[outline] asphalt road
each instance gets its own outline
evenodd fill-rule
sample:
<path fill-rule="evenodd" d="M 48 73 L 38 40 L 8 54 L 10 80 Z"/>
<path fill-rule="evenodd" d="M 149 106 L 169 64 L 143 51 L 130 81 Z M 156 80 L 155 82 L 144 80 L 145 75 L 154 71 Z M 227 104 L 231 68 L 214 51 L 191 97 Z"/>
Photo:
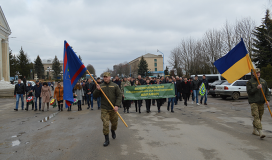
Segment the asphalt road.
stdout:
<path fill-rule="evenodd" d="M 262 140 L 257 136 L 252 135 L 252 119 L 249 105 L 246 98 L 235 101 L 208 97 L 208 105 L 195 106 L 189 100 L 187 108 L 182 102 L 175 106 L 174 113 L 168 112 L 166 108 L 167 104 L 162 105 L 161 113 L 157 113 L 155 105 L 151 107 L 151 113 L 145 113 L 145 104 L 142 108 L 142 114 L 135 113 L 134 103 L 130 109 L 131 113 L 122 113 L 123 109 L 118 110 L 128 125 L 127 129 L 120 119 L 118 122 L 117 137 L 114 141 L 111 137 L 109 147 L 103 147 L 104 137 L 102 133 L 102 122 L 100 118 L 100 111 L 95 103 L 95 111 L 87 110 L 87 105 L 83 105 L 83 111 L 78 111 L 76 106 L 72 106 L 72 112 L 58 112 L 56 108 L 50 107 L 50 111 L 43 112 L 35 111 L 14 111 L 15 103 L 15 99 L 0 99 L 0 160 L 11 159 L 11 160 L 26 159 L 52 160 L 56 159 L 67 160 L 73 159 L 82 160 L 86 159 L 97 160 L 137 160 L 141 159 L 148 160 L 214 160 L 253 160 L 272 159 L 272 123 L 270 115 L 266 107 L 262 123 L 266 138 Z"/>

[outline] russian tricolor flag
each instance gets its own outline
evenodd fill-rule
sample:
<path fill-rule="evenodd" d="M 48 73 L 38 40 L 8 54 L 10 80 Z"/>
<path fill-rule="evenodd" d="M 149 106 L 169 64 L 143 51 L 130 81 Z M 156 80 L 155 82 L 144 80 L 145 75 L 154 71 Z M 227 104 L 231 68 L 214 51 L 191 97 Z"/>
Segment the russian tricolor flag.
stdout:
<path fill-rule="evenodd" d="M 72 49 L 69 44 L 65 41 L 64 42 L 64 59 L 63 72 L 64 70 L 63 77 L 63 89 L 64 87 L 63 94 L 63 99 L 64 99 L 66 103 L 65 104 L 66 108 L 72 104 L 73 104 L 74 99 L 73 98 L 73 88 L 82 75 L 84 74 L 87 69 Z"/>

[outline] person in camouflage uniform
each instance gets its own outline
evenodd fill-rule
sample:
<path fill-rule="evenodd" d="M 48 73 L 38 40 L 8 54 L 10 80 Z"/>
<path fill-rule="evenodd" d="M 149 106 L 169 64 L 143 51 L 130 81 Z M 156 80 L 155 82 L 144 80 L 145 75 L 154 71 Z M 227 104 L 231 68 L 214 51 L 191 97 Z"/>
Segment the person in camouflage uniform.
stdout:
<path fill-rule="evenodd" d="M 105 137 L 105 141 L 103 145 L 107 147 L 110 143 L 109 138 L 109 121 L 111 122 L 111 126 L 112 138 L 115 139 L 116 135 L 115 131 L 117 130 L 118 120 L 118 116 L 116 112 L 118 111 L 118 106 L 120 106 L 121 105 L 122 95 L 121 91 L 118 85 L 110 81 L 110 73 L 106 71 L 103 75 L 104 79 L 104 83 L 100 84 L 101 85 L 98 84 L 93 94 L 94 98 L 101 97 L 101 117 L 103 124 L 103 133 Z M 105 94 L 108 98 L 115 108 L 113 109 L 112 107 L 104 95 L 102 94 L 101 89 L 103 90 Z"/>
<path fill-rule="evenodd" d="M 256 71 L 256 75 L 253 73 L 254 76 L 248 81 L 246 86 L 248 95 L 248 99 L 249 103 L 251 106 L 251 113 L 254 118 L 253 123 L 253 132 L 252 134 L 259 136 L 261 137 L 259 138 L 264 138 L 265 136 L 262 131 L 262 123 L 261 125 L 262 116 L 264 112 L 264 106 L 265 100 L 261 91 L 261 88 L 263 88 L 267 101 L 267 105 L 269 105 L 269 103 L 270 97 L 268 87 L 266 82 L 264 79 L 260 78 L 260 69 L 256 68 L 255 71 Z M 260 86 L 256 78 L 257 76 L 260 82 Z"/>
<path fill-rule="evenodd" d="M 124 109 L 124 113 L 125 113 L 127 109 L 127 113 L 129 113 L 129 109 L 131 104 L 131 101 L 129 100 L 124 100 L 124 90 L 125 86 L 131 86 L 130 80 L 129 82 L 127 79 L 127 77 L 124 77 L 123 82 L 121 82 L 121 87 L 122 97 L 122 101 Z"/>

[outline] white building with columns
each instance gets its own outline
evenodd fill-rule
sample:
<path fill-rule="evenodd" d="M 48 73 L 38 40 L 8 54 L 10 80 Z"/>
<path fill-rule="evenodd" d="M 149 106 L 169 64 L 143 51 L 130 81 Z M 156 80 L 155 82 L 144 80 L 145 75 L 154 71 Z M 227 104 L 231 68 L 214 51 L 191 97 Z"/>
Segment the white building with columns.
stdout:
<path fill-rule="evenodd" d="M 11 31 L 7 21 L 0 5 L 0 80 L 8 81 L 9 83 L 10 79 L 10 72 L 9 55 L 9 42 L 8 40 L 10 33 L 11 35 Z"/>
<path fill-rule="evenodd" d="M 11 31 L 4 14 L 2 9 L 0 5 L 0 97 L 13 97 L 14 86 L 10 84 L 10 73 L 9 54 L 9 38 L 8 40 L 10 33 L 11 35 Z"/>

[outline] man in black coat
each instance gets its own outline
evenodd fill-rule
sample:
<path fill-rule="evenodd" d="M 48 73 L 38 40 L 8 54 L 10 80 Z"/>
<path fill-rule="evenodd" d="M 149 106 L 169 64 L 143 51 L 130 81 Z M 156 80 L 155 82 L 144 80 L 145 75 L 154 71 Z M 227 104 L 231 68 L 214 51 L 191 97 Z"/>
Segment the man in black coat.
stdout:
<path fill-rule="evenodd" d="M 192 101 L 193 99 L 192 104 L 194 103 L 194 99 L 196 99 L 196 104 L 199 105 L 198 100 L 199 86 L 200 88 L 201 83 L 198 79 L 198 75 L 195 75 L 194 79 L 191 83 L 191 87 L 193 91 L 193 96 L 194 94 Z"/>
<path fill-rule="evenodd" d="M 87 110 L 88 109 L 90 108 L 90 104 L 91 106 L 91 110 L 93 110 L 93 93 L 95 89 L 95 84 L 93 83 L 91 78 L 89 78 L 87 84 L 86 82 L 85 87 L 87 102 L 88 106 Z"/>
<path fill-rule="evenodd" d="M 184 101 L 184 105 L 187 106 L 187 100 L 190 94 L 191 88 L 191 86 L 189 82 L 188 82 L 186 77 L 182 78 L 185 80 L 181 83 L 181 88 L 182 94 Z"/>
<path fill-rule="evenodd" d="M 141 85 L 145 85 L 145 83 L 144 79 L 141 78 L 141 75 L 138 75 L 138 79 Z"/>
<path fill-rule="evenodd" d="M 25 88 L 25 84 L 23 84 L 21 83 L 21 79 L 18 79 L 18 84 L 15 85 L 14 96 L 15 98 L 16 96 L 16 108 L 13 110 L 18 111 L 19 99 L 20 98 L 21 98 L 22 106 L 22 111 L 24 108 L 24 104 Z"/>
<path fill-rule="evenodd" d="M 37 111 L 37 102 L 39 98 L 39 111 L 41 111 L 41 95 L 40 97 L 41 93 L 42 85 L 43 84 L 39 83 L 39 81 L 36 81 L 36 85 L 34 86 L 35 98 L 35 110 L 33 111 Z"/>
<path fill-rule="evenodd" d="M 177 97 L 180 101 L 182 101 L 181 90 L 181 85 L 182 79 L 181 81 L 182 77 L 181 79 L 177 76 L 176 77 L 176 85 L 178 94 Z"/>

